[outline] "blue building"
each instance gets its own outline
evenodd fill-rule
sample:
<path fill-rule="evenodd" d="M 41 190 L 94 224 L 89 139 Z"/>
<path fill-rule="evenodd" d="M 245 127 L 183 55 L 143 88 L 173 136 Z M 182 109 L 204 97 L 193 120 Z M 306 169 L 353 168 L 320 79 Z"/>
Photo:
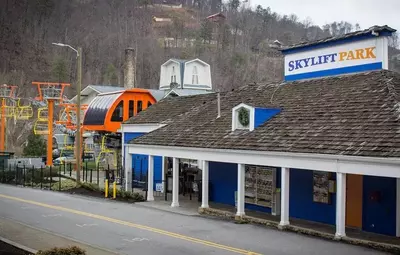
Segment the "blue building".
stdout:
<path fill-rule="evenodd" d="M 167 157 L 172 159 L 172 206 L 179 206 L 179 159 L 196 159 L 202 175 L 202 208 L 209 208 L 209 201 L 235 206 L 240 219 L 249 209 L 281 216 L 280 226 L 289 225 L 292 217 L 336 226 L 336 237 L 340 238 L 346 235 L 346 227 L 350 227 L 391 236 L 400 236 L 400 137 L 397 132 L 400 123 L 399 112 L 400 99 L 396 93 L 400 88 L 400 74 L 388 70 L 388 38 L 395 30 L 386 26 L 374 26 L 367 30 L 282 49 L 285 56 L 285 82 L 245 86 L 235 91 L 165 99 L 123 124 L 122 129 L 124 137 L 124 162 L 129 187 L 134 175 L 146 172 L 149 189 L 148 200 L 153 200 L 157 182 L 164 179 Z"/>

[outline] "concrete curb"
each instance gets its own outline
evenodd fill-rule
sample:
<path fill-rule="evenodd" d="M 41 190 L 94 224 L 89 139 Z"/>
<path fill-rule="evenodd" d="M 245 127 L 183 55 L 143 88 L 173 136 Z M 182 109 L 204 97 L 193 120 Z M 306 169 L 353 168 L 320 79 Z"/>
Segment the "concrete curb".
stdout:
<path fill-rule="evenodd" d="M 337 239 L 334 234 L 327 233 L 310 229 L 305 228 L 292 225 L 285 226 L 283 227 L 279 226 L 279 223 L 274 221 L 261 219 L 249 216 L 243 216 L 238 218 L 234 213 L 216 209 L 210 208 L 199 208 L 200 215 L 215 216 L 227 220 L 232 220 L 240 224 L 247 223 L 260 225 L 270 227 L 284 231 L 288 231 L 301 234 L 306 235 L 322 238 L 328 240 L 338 241 L 354 245 L 362 246 L 370 248 L 381 251 L 388 252 L 394 254 L 400 254 L 400 246 L 396 245 L 365 240 L 347 237 Z"/>
<path fill-rule="evenodd" d="M 0 241 L 1 241 L 17 248 L 33 254 L 37 254 L 35 253 L 39 252 L 35 250 L 20 244 L 12 241 L 5 238 L 0 237 Z"/>

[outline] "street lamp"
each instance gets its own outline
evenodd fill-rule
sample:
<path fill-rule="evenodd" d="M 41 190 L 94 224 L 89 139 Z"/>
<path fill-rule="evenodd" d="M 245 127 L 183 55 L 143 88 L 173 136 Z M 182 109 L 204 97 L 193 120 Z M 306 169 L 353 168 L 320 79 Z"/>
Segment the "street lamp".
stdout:
<path fill-rule="evenodd" d="M 63 47 L 67 47 L 71 49 L 76 52 L 78 60 L 78 65 L 77 70 L 78 74 L 77 95 L 77 116 L 76 120 L 77 122 L 76 148 L 76 153 L 75 151 L 76 157 L 77 175 L 76 179 L 78 184 L 79 182 L 80 184 L 80 180 L 81 158 L 81 106 L 81 96 L 82 72 L 82 48 L 78 46 L 78 49 L 76 49 L 71 46 L 67 44 L 59 43 L 52 43 L 53 45 Z"/>

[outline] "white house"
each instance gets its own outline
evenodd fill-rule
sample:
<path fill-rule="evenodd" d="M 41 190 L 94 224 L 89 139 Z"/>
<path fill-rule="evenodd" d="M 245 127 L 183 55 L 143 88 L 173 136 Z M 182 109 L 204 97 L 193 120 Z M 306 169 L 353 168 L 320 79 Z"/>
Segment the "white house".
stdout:
<path fill-rule="evenodd" d="M 176 88 L 179 89 L 188 89 L 208 91 L 212 90 L 212 86 L 211 73 L 210 65 L 200 59 L 186 60 L 174 59 L 170 59 L 161 66 L 160 83 L 159 90 L 167 90 Z"/>

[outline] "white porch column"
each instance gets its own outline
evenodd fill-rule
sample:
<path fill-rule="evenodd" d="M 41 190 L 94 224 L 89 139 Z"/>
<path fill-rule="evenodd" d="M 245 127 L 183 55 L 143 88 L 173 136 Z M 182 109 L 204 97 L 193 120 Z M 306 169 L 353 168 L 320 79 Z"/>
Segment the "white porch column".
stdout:
<path fill-rule="evenodd" d="M 345 221 L 346 213 L 346 174 L 344 173 L 337 173 L 337 184 L 336 205 L 336 232 L 335 237 L 338 238 L 344 237 L 346 236 L 345 229 L 345 225 L 346 219 Z"/>
<path fill-rule="evenodd" d="M 245 165 L 243 164 L 238 164 L 238 174 L 237 201 L 237 211 L 236 216 L 239 217 L 244 216 L 245 214 Z"/>
<path fill-rule="evenodd" d="M 166 185 L 165 184 L 165 179 L 166 163 L 166 157 L 164 156 L 162 156 L 162 179 L 161 177 L 162 183 L 162 189 L 163 193 L 166 192 L 165 189 Z"/>
<path fill-rule="evenodd" d="M 172 197 L 172 202 L 171 207 L 179 207 L 179 159 L 174 157 L 173 160 L 173 178 Z"/>
<path fill-rule="evenodd" d="M 280 226 L 285 226 L 290 224 L 289 221 L 289 197 L 290 177 L 290 170 L 291 169 L 282 167 L 281 170 L 281 217 Z"/>
<path fill-rule="evenodd" d="M 125 152 L 124 159 L 125 177 L 125 191 L 131 191 L 132 187 L 132 154 L 129 154 L 126 149 Z"/>
<path fill-rule="evenodd" d="M 154 201 L 154 193 L 153 189 L 154 185 L 154 157 L 153 155 L 149 155 L 148 164 L 148 186 L 147 197 L 147 201 Z"/>
<path fill-rule="evenodd" d="M 201 208 L 209 208 L 209 162 L 205 160 L 200 162 L 202 162 L 202 201 Z"/>
<path fill-rule="evenodd" d="M 397 178 L 396 181 L 396 215 L 396 236 L 399 237 L 400 237 L 400 178 Z"/>

